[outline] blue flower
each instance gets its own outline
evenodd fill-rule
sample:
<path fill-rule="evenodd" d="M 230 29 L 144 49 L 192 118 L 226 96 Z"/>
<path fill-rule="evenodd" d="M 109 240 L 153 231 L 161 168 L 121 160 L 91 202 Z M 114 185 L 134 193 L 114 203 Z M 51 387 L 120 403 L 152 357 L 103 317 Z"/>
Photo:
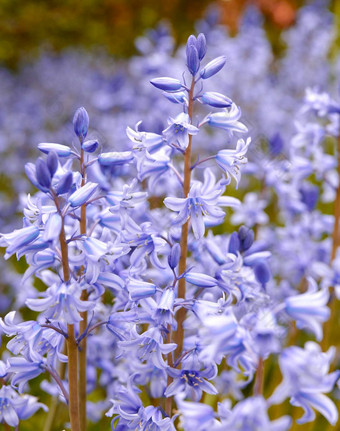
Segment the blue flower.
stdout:
<path fill-rule="evenodd" d="M 233 103 L 230 108 L 226 108 L 224 111 L 208 114 L 201 124 L 208 123 L 212 127 L 220 128 L 230 132 L 231 133 L 235 132 L 242 133 L 248 133 L 248 128 L 242 123 L 239 120 L 241 116 L 241 112 L 240 108 Z"/>
<path fill-rule="evenodd" d="M 20 395 L 12 388 L 8 386 L 2 386 L 0 390 L 0 423 L 6 423 L 12 427 L 17 427 L 20 420 L 24 420 L 32 416 L 38 409 L 43 408 L 46 412 L 48 409 L 44 404 L 37 402 L 37 398 L 29 395 Z"/>
<path fill-rule="evenodd" d="M 68 284 L 62 283 L 60 284 L 56 283 L 50 287 L 43 293 L 43 297 L 35 299 L 31 298 L 27 299 L 26 303 L 29 308 L 35 311 L 42 311 L 46 319 L 53 319 L 57 320 L 64 319 L 69 324 L 73 324 L 83 320 L 79 313 L 93 309 L 95 305 L 94 303 L 87 301 L 80 300 L 81 291 L 79 285 L 76 283 Z"/>
<path fill-rule="evenodd" d="M 304 408 L 304 415 L 296 422 L 303 423 L 313 421 L 315 417 L 314 409 L 318 411 L 334 426 L 338 419 L 338 412 L 335 405 L 324 393 L 330 392 L 339 378 L 340 370 L 328 374 L 330 364 L 335 354 L 335 348 L 331 348 L 325 353 L 321 352 L 320 346 L 314 342 L 307 342 L 304 349 L 296 346 L 292 346 L 285 349 L 281 354 L 279 358 L 280 369 L 283 375 L 283 381 L 275 390 L 273 394 L 268 401 L 271 404 L 280 404 L 285 398 L 290 397 L 290 401 L 294 406 L 298 406 Z"/>
<path fill-rule="evenodd" d="M 236 181 L 236 187 L 237 189 L 241 176 L 241 165 L 247 163 L 247 159 L 245 155 L 251 142 L 249 137 L 246 142 L 242 139 L 239 139 L 235 150 L 227 149 L 221 150 L 217 153 L 216 157 L 216 161 L 219 166 L 226 174 L 229 180 L 231 175 Z"/>
<path fill-rule="evenodd" d="M 192 185 L 187 198 L 166 197 L 164 201 L 165 205 L 170 209 L 179 213 L 177 217 L 173 221 L 173 223 L 182 225 L 190 218 L 194 235 L 198 240 L 204 236 L 205 228 L 205 219 L 218 223 L 224 218 L 225 214 L 223 210 L 221 210 L 220 206 L 236 206 L 240 203 L 237 199 L 230 197 L 222 197 L 223 189 L 215 185 L 214 177 L 211 171 L 207 169 L 205 172 L 205 182 L 203 183 L 196 182 Z"/>
<path fill-rule="evenodd" d="M 327 305 L 329 298 L 329 293 L 327 289 L 317 290 L 317 285 L 314 279 L 308 277 L 309 289 L 306 293 L 292 296 L 285 299 L 285 310 L 288 315 L 296 321 L 297 327 L 301 329 L 306 328 L 312 331 L 315 335 L 318 341 L 321 341 L 323 336 L 322 329 L 322 323 L 328 320 L 330 315 L 330 311 Z"/>
<path fill-rule="evenodd" d="M 169 145 L 174 145 L 176 142 L 183 151 L 187 148 L 189 141 L 189 135 L 196 135 L 199 131 L 199 129 L 191 124 L 189 115 L 185 113 L 181 113 L 175 118 L 169 118 L 168 123 L 169 123 L 169 127 L 163 131 L 163 136 L 167 141 Z"/>
<path fill-rule="evenodd" d="M 211 366 L 207 368 L 199 371 L 197 370 L 192 370 L 188 369 L 180 370 L 173 368 L 167 367 L 167 373 L 175 379 L 167 388 L 164 394 L 167 397 L 173 396 L 182 392 L 187 392 L 189 395 L 192 394 L 194 399 L 198 402 L 202 395 L 202 391 L 215 395 L 218 393 L 215 387 L 205 379 L 211 379 L 215 377 L 217 370 L 215 366 Z"/>

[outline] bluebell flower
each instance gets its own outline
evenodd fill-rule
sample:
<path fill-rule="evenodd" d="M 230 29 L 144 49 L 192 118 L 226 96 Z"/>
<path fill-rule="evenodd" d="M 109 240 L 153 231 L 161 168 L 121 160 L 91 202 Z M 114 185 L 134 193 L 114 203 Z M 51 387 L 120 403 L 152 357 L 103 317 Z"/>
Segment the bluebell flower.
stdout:
<path fill-rule="evenodd" d="M 236 199 L 231 197 L 221 196 L 224 190 L 214 183 L 214 176 L 210 170 L 205 170 L 205 182 L 203 183 L 196 182 L 192 185 L 187 198 L 183 198 L 169 197 L 165 198 L 164 203 L 168 208 L 179 213 L 177 217 L 173 221 L 174 224 L 182 225 L 190 218 L 194 235 L 198 240 L 204 236 L 205 228 L 204 218 L 208 216 L 213 220 L 217 222 L 222 220 L 225 214 L 223 210 L 221 210 L 220 206 L 237 206 L 240 202 Z"/>
<path fill-rule="evenodd" d="M 119 341 L 118 346 L 124 351 L 133 351 L 137 353 L 137 357 L 142 361 L 148 361 L 151 359 L 153 365 L 160 369 L 165 369 L 167 366 L 162 356 L 163 354 L 166 355 L 173 351 L 178 346 L 174 343 L 170 343 L 164 344 L 162 335 L 157 327 L 152 327 L 142 334 L 138 334 L 135 328 L 132 329 L 130 339 L 125 341 Z"/>
<path fill-rule="evenodd" d="M 239 107 L 233 103 L 230 108 L 225 108 L 225 110 L 220 112 L 212 113 L 208 114 L 208 116 L 202 121 L 201 125 L 208 123 L 212 127 L 220 128 L 230 132 L 231 133 L 235 132 L 242 133 L 248 133 L 248 128 L 242 123 L 239 120 L 241 116 L 241 111 Z"/>
<path fill-rule="evenodd" d="M 259 430 L 278 431 L 288 431 L 291 426 L 291 418 L 288 416 L 284 416 L 271 422 L 267 412 L 268 406 L 264 398 L 260 396 L 255 397 L 248 397 L 247 399 L 240 401 L 231 409 L 228 402 L 219 403 L 218 411 L 221 421 L 221 425 L 215 427 L 213 431 L 230 429 L 242 431 L 255 431 Z"/>
<path fill-rule="evenodd" d="M 16 391 L 12 388 L 8 386 L 2 386 L 0 390 L 0 423 L 5 423 L 12 427 L 16 427 L 19 425 L 19 421 L 27 419 L 32 416 L 35 412 L 41 408 L 45 411 L 49 410 L 44 404 L 37 402 L 37 398 L 29 395 L 18 395 Z"/>
<path fill-rule="evenodd" d="M 285 299 L 285 310 L 288 315 L 295 320 L 298 328 L 303 329 L 305 328 L 312 331 L 315 335 L 317 340 L 321 341 L 323 336 L 322 327 L 322 323 L 328 320 L 331 312 L 327 306 L 329 298 L 329 294 L 328 289 L 322 289 L 318 290 L 315 280 L 310 277 L 308 279 L 309 287 L 308 291 L 302 294 L 291 296 Z"/>
<path fill-rule="evenodd" d="M 296 421 L 301 424 L 315 420 L 315 415 L 313 408 L 318 411 L 334 426 L 338 419 L 338 412 L 334 403 L 324 394 L 332 391 L 334 385 L 339 378 L 340 371 L 338 370 L 328 374 L 330 365 L 335 353 L 335 348 L 331 348 L 325 353 L 321 352 L 320 346 L 314 342 L 307 342 L 304 349 L 296 346 L 292 346 L 285 349 L 281 354 L 279 358 L 280 369 L 283 375 L 283 380 L 268 401 L 271 404 L 279 404 L 289 396 L 292 405 L 304 408 L 304 415 Z"/>
<path fill-rule="evenodd" d="M 44 317 L 47 319 L 53 319 L 58 320 L 65 319 L 66 323 L 73 324 L 82 320 L 80 312 L 92 310 L 95 305 L 93 302 L 80 300 L 80 296 L 81 292 L 78 283 L 73 283 L 69 284 L 63 283 L 60 284 L 56 283 L 51 286 L 42 294 L 42 298 L 35 299 L 31 298 L 27 299 L 26 303 L 29 308 L 35 311 L 43 312 Z"/>
<path fill-rule="evenodd" d="M 49 241 L 53 241 L 59 238 L 59 235 L 61 231 L 62 225 L 62 218 L 59 213 L 54 213 L 49 216 L 49 217 L 46 223 L 43 235 L 43 240 L 48 242 Z"/>
<path fill-rule="evenodd" d="M 1 234 L 0 239 L 0 246 L 7 247 L 5 255 L 5 259 L 7 259 L 13 254 L 17 252 L 20 253 L 21 249 L 36 240 L 39 235 L 39 228 L 33 225 L 20 229 L 18 229 L 11 233 L 7 234 Z"/>
<path fill-rule="evenodd" d="M 145 409 L 137 393 L 140 391 L 136 388 L 134 389 L 130 381 L 127 388 L 122 387 L 117 393 L 116 398 L 110 400 L 114 406 L 105 414 L 108 416 L 118 415 L 119 419 L 114 429 L 122 430 L 129 429 L 139 430 L 168 431 L 175 431 L 173 421 L 169 418 L 163 418 L 160 407 L 148 406 Z"/>
<path fill-rule="evenodd" d="M 168 123 L 170 126 L 163 131 L 163 135 L 169 145 L 178 144 L 181 149 L 184 150 L 187 148 L 189 141 L 189 135 L 196 135 L 199 131 L 199 129 L 191 124 L 189 115 L 186 113 L 181 113 L 175 118 L 169 118 Z"/>
<path fill-rule="evenodd" d="M 126 130 L 127 137 L 134 143 L 133 150 L 138 151 L 147 150 L 151 154 L 161 148 L 164 144 L 164 140 L 163 136 L 158 134 L 144 131 L 139 131 L 139 127 L 142 122 L 138 122 L 136 125 L 135 131 L 128 126 Z"/>
<path fill-rule="evenodd" d="M 168 367 L 167 372 L 174 380 L 167 388 L 164 394 L 167 397 L 179 394 L 185 392 L 193 397 L 195 401 L 199 401 L 202 395 L 202 391 L 211 394 L 216 395 L 218 390 L 209 382 L 205 379 L 211 379 L 215 377 L 218 369 L 213 365 L 202 370 L 181 369 L 183 370 Z"/>
<path fill-rule="evenodd" d="M 230 179 L 230 176 L 234 178 L 236 182 L 236 189 L 238 185 L 241 178 L 241 166 L 247 162 L 245 155 L 251 142 L 249 137 L 246 142 L 242 139 L 237 140 L 236 150 L 226 149 L 218 151 L 216 157 L 216 161 L 220 168 L 224 171 L 227 176 L 227 179 Z"/>
<path fill-rule="evenodd" d="M 26 359 L 22 357 L 13 357 L 8 360 L 9 365 L 8 372 L 14 373 L 14 374 L 11 380 L 11 384 L 15 387 L 18 384 L 19 393 L 22 393 L 25 386 L 28 381 L 33 379 L 39 375 L 44 372 L 43 363 L 43 358 L 38 362 L 33 362 Z"/>
<path fill-rule="evenodd" d="M 122 165 L 128 163 L 132 161 L 134 157 L 132 152 L 130 151 L 125 151 L 123 152 L 117 152 L 101 153 L 98 157 L 98 161 L 101 166 L 115 166 Z"/>
<path fill-rule="evenodd" d="M 185 431 L 189 431 L 193 430 L 198 431 L 205 431 L 208 429 L 214 429 L 213 426 L 215 422 L 215 413 L 212 407 L 208 404 L 189 401 L 185 401 L 179 396 L 176 397 L 176 402 L 180 410 L 180 415 L 181 423 Z"/>
<path fill-rule="evenodd" d="M 150 222 L 146 222 L 138 226 L 136 226 L 134 230 L 130 229 L 130 232 L 124 232 L 123 235 L 124 242 L 133 250 L 130 256 L 130 262 L 133 267 L 138 267 L 147 256 L 154 266 L 160 269 L 164 269 L 165 265 L 160 260 L 158 254 L 163 254 L 168 250 L 168 245 L 164 239 L 153 229 Z"/>
<path fill-rule="evenodd" d="M 138 301 L 138 300 L 152 296 L 156 293 L 156 287 L 157 286 L 152 283 L 147 282 L 140 280 L 130 278 L 127 283 L 127 288 L 129 293 L 129 297 L 131 301 Z"/>

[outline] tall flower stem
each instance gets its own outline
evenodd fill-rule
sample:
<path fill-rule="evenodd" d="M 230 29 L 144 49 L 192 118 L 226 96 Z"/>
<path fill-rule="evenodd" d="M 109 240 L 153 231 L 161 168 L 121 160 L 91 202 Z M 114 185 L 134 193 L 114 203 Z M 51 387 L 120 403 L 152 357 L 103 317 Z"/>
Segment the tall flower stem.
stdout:
<path fill-rule="evenodd" d="M 255 396 L 264 394 L 263 393 L 264 377 L 264 361 L 262 357 L 260 357 L 259 360 L 256 374 L 254 386 L 254 394 Z"/>
<path fill-rule="evenodd" d="M 67 341 L 68 367 L 69 393 L 69 413 L 71 425 L 71 431 L 80 431 L 79 408 L 78 381 L 78 349 L 75 337 L 74 324 L 67 324 L 67 332 L 68 336 Z M 62 226 L 59 238 L 61 251 L 64 280 L 67 283 L 70 279 L 70 274 L 68 260 L 68 249 L 66 241 L 64 226 L 64 218 L 62 221 Z M 56 203 L 58 208 L 57 200 L 56 198 Z"/>
<path fill-rule="evenodd" d="M 191 157 L 192 137 L 189 133 L 189 141 L 184 156 L 184 174 L 183 193 L 186 198 L 190 192 L 191 170 Z M 175 352 L 175 357 L 181 354 L 183 347 L 183 341 L 184 335 L 183 324 L 186 314 L 185 308 L 180 308 L 176 315 L 177 329 L 174 333 L 174 341 L 177 345 Z M 183 274 L 185 272 L 187 263 L 188 241 L 189 220 L 182 226 L 180 246 L 181 246 L 181 255 L 179 263 L 179 274 Z M 188 97 L 188 114 L 190 119 L 190 123 L 192 123 L 193 111 L 193 96 L 195 83 L 195 79 L 193 77 Z M 185 299 L 186 283 L 184 278 L 181 278 L 178 283 L 178 298 Z"/>
<path fill-rule="evenodd" d="M 337 251 L 340 244 L 340 231 L 339 227 L 340 219 L 340 133 L 337 142 L 337 169 L 338 173 L 339 181 L 336 192 L 336 196 L 334 206 L 334 224 L 332 236 L 332 245 L 330 263 L 332 264 L 336 256 Z M 333 340 L 334 336 L 334 328 L 337 328 L 338 310 L 339 305 L 334 292 L 334 288 L 331 288 L 331 296 L 330 309 L 331 313 L 330 318 L 326 323 L 324 327 L 324 335 L 323 339 L 322 346 L 324 350 L 328 348 L 332 343 L 338 339 Z"/>
<path fill-rule="evenodd" d="M 78 380 L 79 399 L 80 427 L 81 431 L 86 431 L 86 403 L 87 393 L 86 389 L 87 381 L 87 337 L 84 337 L 79 344 L 78 360 L 79 364 L 79 382 Z M 80 234 L 82 235 L 86 234 L 86 205 L 81 205 L 80 230 Z M 80 313 L 82 319 L 79 324 L 79 333 L 82 334 L 86 330 L 88 322 L 88 315 L 86 311 Z M 84 152 L 81 148 L 80 168 L 82 177 L 81 186 L 84 186 L 86 182 L 85 166 L 84 159 Z M 87 300 L 88 295 L 86 290 L 83 290 L 81 296 L 81 300 Z M 81 275 L 84 271 L 84 267 L 82 266 L 80 271 Z"/>
<path fill-rule="evenodd" d="M 173 340 L 177 345 L 175 352 L 175 358 L 179 356 L 183 349 L 183 342 L 184 334 L 183 323 L 186 315 L 186 311 L 184 308 L 180 308 L 176 314 L 177 330 L 173 332 L 169 329 L 168 342 L 171 342 L 171 336 L 173 336 Z M 189 194 L 191 177 L 191 157 L 192 135 L 189 134 L 189 140 L 188 145 L 184 154 L 184 170 L 183 193 L 186 198 Z M 179 274 L 183 274 L 185 272 L 186 268 L 188 245 L 188 240 L 189 220 L 182 226 L 180 248 L 181 246 L 181 255 L 179 263 Z M 190 123 L 192 123 L 193 111 L 193 97 L 195 82 L 195 80 L 193 76 L 188 97 L 188 114 L 190 119 Z M 178 298 L 185 298 L 186 284 L 184 278 L 181 278 L 178 283 Z M 172 397 L 168 397 L 165 402 L 165 410 L 168 416 L 171 416 L 172 404 Z M 168 356 L 168 364 L 171 368 L 173 365 L 173 354 L 171 351 Z M 172 381 L 172 377 L 168 375 L 167 382 L 168 387 Z"/>
<path fill-rule="evenodd" d="M 338 353 L 339 348 L 338 333 L 339 306 L 339 302 L 335 296 L 334 287 L 331 287 L 330 300 L 330 319 L 326 323 L 324 327 L 324 336 L 322 342 L 322 346 L 323 350 L 327 350 L 331 345 L 335 345 Z M 340 244 L 340 231 L 339 227 L 340 219 L 340 130 L 337 142 L 337 160 L 338 184 L 336 192 L 336 196 L 334 206 L 334 224 L 332 238 L 331 263 L 333 262 L 336 256 L 338 248 Z M 339 402 L 337 399 L 337 409 L 339 406 Z M 333 428 L 330 425 L 325 428 Z"/>

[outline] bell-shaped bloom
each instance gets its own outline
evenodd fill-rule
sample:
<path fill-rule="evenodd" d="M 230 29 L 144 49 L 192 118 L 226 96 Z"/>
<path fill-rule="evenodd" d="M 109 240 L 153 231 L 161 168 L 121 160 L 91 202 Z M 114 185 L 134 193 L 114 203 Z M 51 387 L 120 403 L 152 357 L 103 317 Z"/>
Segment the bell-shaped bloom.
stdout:
<path fill-rule="evenodd" d="M 215 413 L 213 409 L 210 405 L 196 402 L 184 401 L 181 396 L 176 396 L 176 403 L 180 410 L 181 418 L 181 422 L 185 431 L 195 430 L 196 431 L 205 431 L 209 429 L 214 430 L 216 429 L 212 426 L 215 424 Z"/>
<path fill-rule="evenodd" d="M 62 218 L 59 213 L 55 213 L 50 215 L 45 226 L 45 229 L 43 235 L 43 240 L 48 242 L 51 241 L 58 239 L 62 226 Z"/>
<path fill-rule="evenodd" d="M 43 373 L 44 371 L 42 357 L 40 362 L 32 362 L 22 357 L 13 357 L 8 360 L 9 366 L 7 371 L 14 374 L 11 380 L 12 387 L 15 387 L 18 383 L 18 388 L 19 394 L 23 392 L 24 387 L 29 380 L 33 379 Z"/>
<path fill-rule="evenodd" d="M 217 108 L 225 108 L 230 107 L 233 103 L 231 99 L 224 95 L 220 93 L 216 92 L 206 92 L 199 96 L 198 99 L 202 104 L 206 104 Z"/>
<path fill-rule="evenodd" d="M 132 152 L 130 151 L 125 151 L 123 152 L 117 152 L 101 153 L 98 157 L 98 161 L 101 166 L 115 166 L 122 165 L 128 163 L 132 161 L 134 157 Z"/>
<path fill-rule="evenodd" d="M 25 227 L 21 229 L 18 229 L 8 234 L 1 234 L 0 239 L 0 247 L 7 247 L 6 253 L 4 258 L 7 259 L 13 254 L 17 252 L 20 253 L 21 249 L 36 240 L 39 235 L 39 228 L 35 226 L 31 225 L 32 226 Z"/>
<path fill-rule="evenodd" d="M 131 331 L 130 340 L 118 342 L 119 348 L 128 353 L 132 351 L 136 353 L 140 361 L 145 361 L 149 362 L 151 360 L 154 366 L 160 369 L 165 369 L 167 365 L 164 360 L 162 355 L 167 355 L 176 349 L 177 345 L 174 343 L 168 343 L 164 344 L 162 335 L 157 327 L 152 327 L 142 334 L 138 334 L 135 328 Z"/>
<path fill-rule="evenodd" d="M 27 419 L 33 415 L 38 409 L 43 408 L 46 412 L 48 409 L 44 404 L 37 402 L 37 398 L 29 395 L 19 395 L 14 389 L 9 386 L 3 385 L 0 390 L 0 423 L 5 423 L 12 427 L 16 427 L 19 425 L 19 421 Z"/>
<path fill-rule="evenodd" d="M 310 277 L 308 279 L 309 287 L 308 292 L 301 294 L 292 296 L 285 299 L 285 310 L 288 315 L 295 320 L 298 328 L 303 329 L 307 329 L 311 331 L 315 334 L 317 340 L 321 341 L 323 336 L 322 323 L 328 320 L 330 315 L 330 311 L 327 305 L 329 298 L 329 294 L 328 289 L 324 289 L 318 290 L 315 280 Z"/>
<path fill-rule="evenodd" d="M 220 404 L 219 405 L 218 411 L 221 421 L 221 426 L 216 426 L 215 430 L 224 430 L 231 429 L 229 430 L 250 431 L 262 430 L 271 431 L 289 431 L 291 424 L 291 418 L 287 415 L 273 421 L 270 421 L 267 411 L 268 406 L 265 399 L 261 396 L 257 396 L 255 397 L 248 397 L 247 399 L 239 401 L 231 410 L 229 405 L 225 406 L 226 401 Z"/>
<path fill-rule="evenodd" d="M 238 139 L 237 144 L 235 150 L 228 149 L 220 150 L 217 154 L 215 158 L 218 165 L 225 173 L 228 179 L 230 179 L 230 176 L 234 178 L 236 182 L 236 189 L 238 185 L 241 178 L 241 166 L 247 163 L 247 159 L 245 156 L 247 152 L 249 146 L 252 140 L 249 137 L 246 142 L 242 139 Z"/>
<path fill-rule="evenodd" d="M 127 388 L 123 387 L 116 394 L 115 399 L 111 399 L 113 406 L 106 414 L 107 417 L 116 416 L 114 420 L 118 417 L 118 422 L 114 429 L 121 430 L 129 429 L 134 430 L 140 429 L 143 430 L 166 431 L 175 431 L 173 420 L 168 417 L 164 418 L 163 417 L 160 407 L 148 406 L 144 408 L 142 402 L 138 396 L 137 391 L 129 380 Z"/>
<path fill-rule="evenodd" d="M 220 128 L 228 131 L 232 133 L 234 132 L 243 133 L 248 133 L 248 128 L 242 123 L 239 120 L 241 116 L 241 111 L 239 107 L 233 103 L 230 108 L 227 108 L 223 111 L 209 114 L 203 121 L 202 124 L 207 123 L 212 127 Z"/>
<path fill-rule="evenodd" d="M 169 118 L 168 123 L 169 127 L 163 131 L 163 135 L 169 145 L 178 144 L 181 149 L 184 150 L 187 148 L 189 141 L 189 135 L 196 135 L 199 131 L 199 129 L 191 124 L 189 115 L 185 113 L 181 113 L 175 118 Z"/>
<path fill-rule="evenodd" d="M 127 137 L 134 143 L 133 150 L 136 151 L 147 150 L 151 154 L 159 149 L 164 144 L 164 140 L 163 136 L 158 134 L 144 131 L 139 131 L 139 127 L 142 122 L 138 122 L 136 125 L 135 131 L 128 126 L 126 130 Z"/>
<path fill-rule="evenodd" d="M 137 301 L 144 298 L 152 296 L 156 293 L 156 285 L 155 285 L 151 283 L 136 279 L 134 279 L 130 278 L 127 284 L 127 287 L 131 301 Z"/>
<path fill-rule="evenodd" d="M 35 299 L 31 298 L 26 300 L 26 304 L 31 310 L 43 312 L 44 318 L 51 320 L 57 320 L 64 319 L 69 324 L 74 324 L 82 320 L 80 312 L 88 311 L 94 308 L 95 304 L 89 301 L 84 301 L 80 299 L 81 291 L 77 283 L 69 284 L 64 283 L 60 284 L 55 284 L 50 287 L 43 293 L 43 297 Z"/>
<path fill-rule="evenodd" d="M 190 218 L 193 231 L 196 238 L 199 239 L 203 237 L 205 232 L 205 218 L 209 217 L 209 220 L 220 222 L 224 217 L 225 213 L 219 206 L 231 206 L 231 207 L 239 205 L 239 201 L 237 199 L 230 197 L 222 196 L 223 190 L 219 185 L 215 185 L 215 180 L 212 172 L 208 169 L 205 170 L 205 183 L 196 182 L 192 185 L 187 198 L 166 197 L 164 201 L 165 205 L 170 209 L 179 213 L 173 221 L 174 224 L 182 225 Z"/>
<path fill-rule="evenodd" d="M 324 393 L 330 392 L 339 378 L 340 371 L 338 370 L 328 374 L 330 365 L 333 359 L 335 352 L 335 347 L 330 348 L 326 353 L 321 352 L 320 346 L 314 342 L 306 342 L 304 349 L 296 346 L 292 346 L 285 349 L 281 354 L 279 358 L 280 368 L 283 376 L 283 380 L 268 401 L 271 404 L 281 404 L 288 396 L 292 405 L 304 408 L 304 415 L 296 422 L 303 423 L 312 421 L 316 418 L 313 409 L 318 411 L 334 426 L 338 419 L 338 412 L 335 405 Z"/>
<path fill-rule="evenodd" d="M 188 395 L 193 394 L 195 401 L 199 401 L 202 395 L 202 391 L 211 394 L 216 395 L 217 391 L 215 387 L 209 382 L 205 379 L 213 379 L 216 375 L 217 369 L 215 366 L 211 366 L 199 371 L 197 370 L 193 370 L 183 369 L 181 370 L 173 368 L 167 368 L 167 373 L 175 379 L 167 388 L 164 395 L 168 397 L 179 394 L 183 392 L 188 392 Z"/>

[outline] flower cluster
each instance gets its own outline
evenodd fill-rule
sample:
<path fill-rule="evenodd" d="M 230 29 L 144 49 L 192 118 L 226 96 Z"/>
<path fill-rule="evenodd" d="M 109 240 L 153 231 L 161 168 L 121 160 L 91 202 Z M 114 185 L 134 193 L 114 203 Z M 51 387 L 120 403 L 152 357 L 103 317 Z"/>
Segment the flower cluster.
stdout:
<path fill-rule="evenodd" d="M 124 149 L 120 145 L 103 152 L 101 138 L 92 136 L 89 114 L 83 106 L 75 111 L 73 121 L 74 145 L 46 142 L 38 144 L 41 155 L 36 162 L 26 164 L 25 173 L 37 191 L 25 199 L 23 227 L 0 235 L 0 246 L 5 247 L 5 259 L 25 257 L 28 267 L 19 285 L 25 292 L 23 300 L 31 320 L 25 321 L 25 309 L 21 314 L 11 311 L 0 319 L 0 331 L 10 337 L 0 367 L 0 422 L 13 427 L 45 406 L 29 395 L 23 395 L 36 377 L 46 375 L 40 388 L 68 408 L 71 431 L 86 431 L 87 421 L 97 422 L 103 417 L 109 418 L 112 430 L 255 430 L 289 430 L 293 420 L 282 412 L 279 418 L 272 421 L 270 407 L 289 399 L 293 406 L 302 407 L 305 413 L 298 423 L 313 421 L 317 410 L 334 426 L 339 414 L 329 394 L 339 379 L 339 371 L 330 371 L 335 353 L 331 331 L 321 326 L 331 318 L 330 303 L 339 292 L 337 261 L 339 210 L 333 217 L 320 212 L 317 206 L 319 198 L 326 202 L 340 199 L 335 152 L 326 145 L 326 139 L 338 138 L 340 108 L 328 94 L 309 89 L 296 121 L 297 130 L 287 146 L 288 135 L 277 135 L 267 142 L 270 151 L 266 153 L 251 134 L 238 105 L 231 96 L 214 90 L 214 78 L 223 71 L 227 58 L 223 55 L 210 58 L 205 35 L 201 33 L 196 37 L 191 35 L 180 55 L 186 70 L 169 67 L 170 76 L 152 76 L 149 84 L 153 99 L 159 89 L 170 114 L 155 127 L 148 127 L 148 121 L 127 124 Z M 250 182 L 257 178 L 260 189 L 249 188 L 239 200 L 234 195 L 234 189 Z M 324 353 L 316 342 L 308 340 L 302 348 L 296 345 L 300 333 L 325 342 Z M 265 367 L 277 359 L 283 379 L 279 385 L 275 372 L 278 367 Z M 51 407 L 47 421 L 53 422 L 55 411 Z M 86 400 L 90 394 L 96 394 L 96 404 Z M 272 384 L 264 387 L 269 371 Z M 216 30 L 216 44 L 224 37 Z"/>

